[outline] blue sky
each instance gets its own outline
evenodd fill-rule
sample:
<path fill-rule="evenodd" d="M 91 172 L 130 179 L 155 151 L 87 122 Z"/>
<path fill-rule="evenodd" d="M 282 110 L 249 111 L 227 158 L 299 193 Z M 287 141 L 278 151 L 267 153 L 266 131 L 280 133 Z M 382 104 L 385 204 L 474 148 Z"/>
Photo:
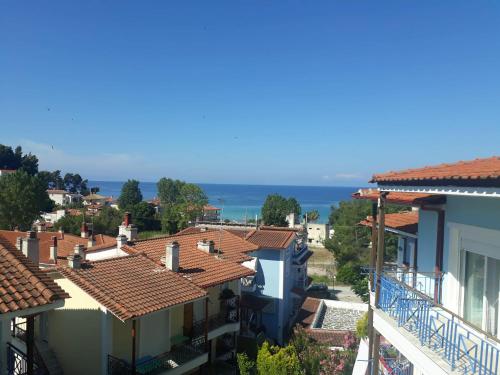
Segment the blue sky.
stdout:
<path fill-rule="evenodd" d="M 271 1 L 85 1 L 4 1 L 0 7 L 0 143 L 23 146 L 39 156 L 42 168 L 77 171 L 91 179 L 120 180 L 131 177 L 153 182 L 163 175 L 198 182 L 316 185 L 358 185 L 367 181 L 371 173 L 500 154 L 500 4 L 495 1 Z"/>

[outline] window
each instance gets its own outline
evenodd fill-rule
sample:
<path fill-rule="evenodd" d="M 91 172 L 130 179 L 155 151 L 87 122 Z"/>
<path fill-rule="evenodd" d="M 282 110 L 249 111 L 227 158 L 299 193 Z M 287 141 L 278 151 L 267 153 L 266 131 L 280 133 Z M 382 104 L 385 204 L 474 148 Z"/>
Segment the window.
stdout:
<path fill-rule="evenodd" d="M 499 307 L 500 283 L 500 260 L 466 250 L 464 250 L 462 255 L 463 267 L 463 314 L 464 318 L 479 327 L 495 336 L 499 334 Z"/>

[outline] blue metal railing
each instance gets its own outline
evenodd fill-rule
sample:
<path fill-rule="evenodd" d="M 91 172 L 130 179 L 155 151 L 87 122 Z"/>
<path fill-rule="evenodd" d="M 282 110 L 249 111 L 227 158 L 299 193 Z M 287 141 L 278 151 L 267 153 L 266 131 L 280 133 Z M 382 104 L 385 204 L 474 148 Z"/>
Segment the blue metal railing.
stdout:
<path fill-rule="evenodd" d="M 415 287 L 407 285 L 408 280 L 398 277 L 397 271 L 394 275 L 382 274 L 380 278 L 380 297 L 378 307 L 396 320 L 399 326 L 404 328 L 418 338 L 422 346 L 427 346 L 447 361 L 453 371 L 460 370 L 465 374 L 498 375 L 500 354 L 500 342 L 495 338 L 472 325 L 434 301 L 434 294 L 440 293 L 441 277 L 427 276 L 429 281 L 410 280 Z"/>

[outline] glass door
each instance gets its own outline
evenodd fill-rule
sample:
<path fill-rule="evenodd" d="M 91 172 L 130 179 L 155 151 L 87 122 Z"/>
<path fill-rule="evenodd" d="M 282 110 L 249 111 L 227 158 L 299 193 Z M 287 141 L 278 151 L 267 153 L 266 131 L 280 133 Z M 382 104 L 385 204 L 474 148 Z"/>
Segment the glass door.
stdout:
<path fill-rule="evenodd" d="M 500 260 L 482 255 L 469 251 L 464 251 L 462 259 L 464 263 L 463 274 L 463 317 L 470 322 L 480 328 L 495 336 L 499 336 L 499 322 L 500 318 L 499 311 L 500 281 Z"/>
<path fill-rule="evenodd" d="M 464 288 L 464 295 L 463 308 L 464 318 L 479 327 L 483 327 L 483 305 L 484 287 L 485 265 L 485 258 L 484 256 L 467 251 L 465 251 Z"/>

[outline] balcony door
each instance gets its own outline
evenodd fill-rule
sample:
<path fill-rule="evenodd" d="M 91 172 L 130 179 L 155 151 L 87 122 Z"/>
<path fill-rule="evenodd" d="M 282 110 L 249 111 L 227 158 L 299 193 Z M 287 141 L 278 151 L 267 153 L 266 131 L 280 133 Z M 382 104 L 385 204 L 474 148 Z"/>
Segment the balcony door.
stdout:
<path fill-rule="evenodd" d="M 467 320 L 491 334 L 500 337 L 499 324 L 500 270 L 500 259 L 493 258 L 473 251 L 473 249 L 464 249 L 462 252 L 462 261 L 463 267 L 462 276 L 462 285 L 463 289 L 462 308 L 463 317 Z"/>

